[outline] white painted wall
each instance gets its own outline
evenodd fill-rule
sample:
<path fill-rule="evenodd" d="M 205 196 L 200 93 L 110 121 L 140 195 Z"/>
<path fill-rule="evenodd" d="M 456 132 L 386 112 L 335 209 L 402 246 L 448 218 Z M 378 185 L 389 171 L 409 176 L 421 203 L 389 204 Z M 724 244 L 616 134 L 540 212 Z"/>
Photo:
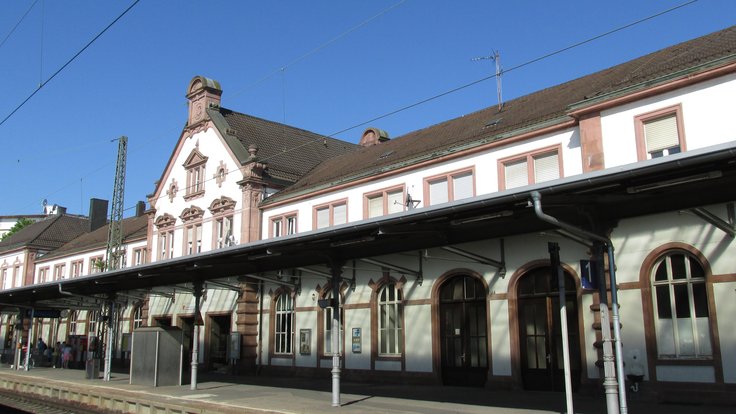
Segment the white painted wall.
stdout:
<path fill-rule="evenodd" d="M 195 206 L 205 211 L 202 220 L 202 252 L 214 249 L 212 240 L 215 229 L 214 220 L 209 208 L 213 200 L 226 196 L 232 199 L 236 202 L 234 214 L 233 231 L 237 244 L 240 240 L 242 201 L 242 192 L 236 182 L 242 178 L 238 163 L 228 151 L 226 146 L 214 129 L 211 128 L 205 131 L 199 132 L 185 139 L 177 156 L 171 163 L 173 169 L 162 178 L 163 186 L 158 198 L 151 206 L 156 209 L 156 217 L 169 214 L 176 218 L 175 234 L 174 257 L 182 257 L 184 250 L 184 227 L 180 217 L 184 209 Z M 196 149 L 208 158 L 205 168 L 204 196 L 187 201 L 183 198 L 187 193 L 187 175 L 183 165 L 191 153 Z M 158 230 L 154 226 L 153 233 L 151 262 L 160 260 L 161 255 L 158 244 Z M 225 165 L 228 172 L 225 181 L 219 186 L 214 178 L 221 162 Z M 178 190 L 173 200 L 168 197 L 167 192 L 173 180 L 177 182 Z"/>
<path fill-rule="evenodd" d="M 736 121 L 733 116 L 732 109 L 736 103 L 736 73 L 721 77 L 617 107 L 601 112 L 601 122 L 606 168 L 629 164 L 637 161 L 634 118 L 639 115 L 681 103 L 687 150 L 691 150 L 736 140 Z"/>
<path fill-rule="evenodd" d="M 426 178 L 471 167 L 475 167 L 475 177 L 476 195 L 488 194 L 499 190 L 498 160 L 552 146 L 561 145 L 562 150 L 561 154 L 564 176 L 570 176 L 582 173 L 581 155 L 579 134 L 575 128 L 564 131 L 546 135 L 517 144 L 504 146 L 488 151 L 410 171 L 404 174 L 360 184 L 360 185 L 307 199 L 274 207 L 265 207 L 263 214 L 263 239 L 268 238 L 268 229 L 271 218 L 296 211 L 298 212 L 297 225 L 297 232 L 313 231 L 313 207 L 339 200 L 347 199 L 348 213 L 348 222 L 364 220 L 363 204 L 364 194 L 401 185 L 405 186 L 405 191 L 415 200 L 422 200 L 418 208 L 424 207 L 424 182 Z"/>

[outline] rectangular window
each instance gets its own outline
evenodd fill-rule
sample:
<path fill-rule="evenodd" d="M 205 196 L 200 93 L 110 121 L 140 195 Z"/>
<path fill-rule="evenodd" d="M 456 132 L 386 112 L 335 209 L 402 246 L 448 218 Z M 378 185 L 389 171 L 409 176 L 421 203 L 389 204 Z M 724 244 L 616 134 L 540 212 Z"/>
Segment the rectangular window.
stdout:
<path fill-rule="evenodd" d="M 54 266 L 54 275 L 53 280 L 56 281 L 61 280 L 66 278 L 65 269 L 65 264 L 58 264 Z"/>
<path fill-rule="evenodd" d="M 205 170 L 205 166 L 203 163 L 202 165 L 194 166 L 187 169 L 187 183 L 186 196 L 195 196 L 203 192 L 204 192 Z"/>
<path fill-rule="evenodd" d="M 215 220 L 215 235 L 217 239 L 216 244 L 217 248 L 220 248 L 228 246 L 234 245 L 233 226 L 233 216 L 224 216 L 226 217 L 221 217 Z"/>
<path fill-rule="evenodd" d="M 103 259 L 103 256 L 96 256 L 98 257 L 93 257 L 89 259 L 89 274 L 97 273 L 102 271 L 103 269 L 104 271 L 104 265 L 105 263 Z"/>
<path fill-rule="evenodd" d="M 39 269 L 39 272 L 38 283 L 44 283 L 50 281 L 48 278 L 49 276 L 49 267 L 44 267 Z"/>
<path fill-rule="evenodd" d="M 316 229 L 319 229 L 347 223 L 347 205 L 346 201 L 338 201 L 332 203 L 316 207 L 314 215 L 315 225 Z"/>
<path fill-rule="evenodd" d="M 378 337 L 379 355 L 393 356 L 397 356 L 403 353 L 402 328 L 402 313 L 401 308 L 402 294 L 395 284 L 390 284 L 385 286 L 379 291 L 378 298 Z"/>
<path fill-rule="evenodd" d="M 15 266 L 13 270 L 13 274 L 14 282 L 13 287 L 21 287 L 22 285 L 22 274 L 20 268 L 20 266 Z"/>
<path fill-rule="evenodd" d="M 324 309 L 324 355 L 332 355 L 332 323 L 333 307 L 328 307 Z M 340 308 L 339 322 L 338 323 L 339 328 L 338 347 L 338 351 L 341 352 L 342 350 L 342 345 L 344 334 L 343 327 L 343 323 L 344 313 L 342 308 Z"/>
<path fill-rule="evenodd" d="M 189 255 L 199 253 L 202 251 L 202 224 L 197 224 L 185 227 L 185 254 Z"/>
<path fill-rule="evenodd" d="M 2 271 L 2 283 L 3 289 L 7 289 L 11 288 L 12 280 L 10 280 L 9 273 L 7 268 L 3 268 Z"/>
<path fill-rule="evenodd" d="M 296 213 L 288 213 L 288 214 L 272 217 L 270 221 L 269 237 L 273 238 L 288 235 L 296 234 L 297 217 Z"/>
<path fill-rule="evenodd" d="M 144 248 L 133 249 L 133 264 L 134 266 L 141 265 L 146 263 L 146 249 Z"/>
<path fill-rule="evenodd" d="M 365 196 L 364 209 L 364 216 L 367 218 L 372 218 L 399 212 L 404 211 L 404 186 L 396 188 L 393 188 L 376 192 L 370 193 Z"/>
<path fill-rule="evenodd" d="M 684 130 L 681 105 L 677 105 L 634 117 L 638 160 L 642 160 L 651 159 L 674 154 L 685 151 L 685 145 Z"/>
<path fill-rule="evenodd" d="M 508 158 L 499 161 L 499 175 L 500 179 L 499 188 L 503 190 L 557 179 L 562 176 L 562 169 L 560 155 L 560 147 L 557 146 L 551 149 L 547 148 L 524 154 L 518 155 Z"/>
<path fill-rule="evenodd" d="M 83 273 L 83 262 L 82 260 L 78 260 L 71 263 L 71 270 L 70 275 L 73 279 L 74 278 L 81 276 Z"/>
<path fill-rule="evenodd" d="M 174 236 L 174 230 L 164 231 L 159 233 L 159 255 L 160 259 L 164 259 L 173 258 Z"/>
<path fill-rule="evenodd" d="M 458 200 L 475 196 L 474 175 L 474 169 L 466 169 L 425 179 L 425 205 L 435 205 Z"/>
<path fill-rule="evenodd" d="M 293 351 L 293 338 L 294 332 L 293 328 L 294 324 L 294 315 L 293 300 L 289 293 L 282 293 L 277 299 L 276 305 L 275 330 L 274 334 L 275 338 L 274 351 L 275 354 L 285 354 L 290 355 Z"/>

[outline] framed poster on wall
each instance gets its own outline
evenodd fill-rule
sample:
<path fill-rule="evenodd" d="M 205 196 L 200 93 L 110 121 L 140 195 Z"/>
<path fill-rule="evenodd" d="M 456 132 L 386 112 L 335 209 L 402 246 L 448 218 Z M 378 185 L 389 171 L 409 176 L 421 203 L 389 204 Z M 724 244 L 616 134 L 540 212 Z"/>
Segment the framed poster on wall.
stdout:
<path fill-rule="evenodd" d="M 299 346 L 300 354 L 307 355 L 311 354 L 311 329 L 300 329 L 299 342 Z"/>

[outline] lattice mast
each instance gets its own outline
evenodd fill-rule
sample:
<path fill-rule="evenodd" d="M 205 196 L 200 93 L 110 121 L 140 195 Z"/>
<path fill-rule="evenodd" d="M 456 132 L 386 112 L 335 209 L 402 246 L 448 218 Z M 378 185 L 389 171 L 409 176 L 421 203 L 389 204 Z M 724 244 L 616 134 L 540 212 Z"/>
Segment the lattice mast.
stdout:
<path fill-rule="evenodd" d="M 121 257 L 124 253 L 122 244 L 123 234 L 122 224 L 124 205 L 124 199 L 125 177 L 127 153 L 127 136 L 122 136 L 118 139 L 119 143 L 115 177 L 112 200 L 106 255 L 106 271 L 120 269 Z"/>

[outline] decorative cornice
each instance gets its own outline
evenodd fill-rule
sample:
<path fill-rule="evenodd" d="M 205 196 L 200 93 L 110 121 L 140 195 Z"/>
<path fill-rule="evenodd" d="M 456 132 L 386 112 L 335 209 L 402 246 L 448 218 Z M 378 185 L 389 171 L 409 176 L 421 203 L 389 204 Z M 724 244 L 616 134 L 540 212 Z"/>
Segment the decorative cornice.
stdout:
<path fill-rule="evenodd" d="M 202 218 L 204 214 L 204 210 L 196 206 L 191 206 L 184 209 L 181 214 L 180 217 L 183 222 L 187 222 L 198 219 Z"/>
<path fill-rule="evenodd" d="M 155 219 L 154 224 L 156 227 L 160 229 L 174 226 L 176 222 L 176 218 L 170 214 L 166 213 L 161 216 Z"/>
<path fill-rule="evenodd" d="M 236 203 L 233 199 L 225 196 L 219 198 L 212 201 L 209 208 L 210 211 L 213 215 L 228 211 L 234 210 Z"/>

